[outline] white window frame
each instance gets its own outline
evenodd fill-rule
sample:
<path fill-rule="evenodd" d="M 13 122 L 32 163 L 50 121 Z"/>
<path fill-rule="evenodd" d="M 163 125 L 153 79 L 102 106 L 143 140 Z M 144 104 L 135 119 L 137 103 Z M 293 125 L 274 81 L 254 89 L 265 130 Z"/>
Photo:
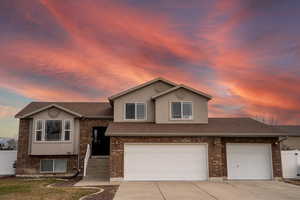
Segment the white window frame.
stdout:
<path fill-rule="evenodd" d="M 63 121 L 63 129 L 62 140 L 60 141 L 71 141 L 72 133 L 72 120 L 68 119 L 64 120 Z M 65 132 L 68 131 L 70 132 L 69 139 L 70 140 L 65 140 Z M 68 129 L 65 128 L 65 127 L 67 120 L 70 124 L 70 128 Z"/>
<path fill-rule="evenodd" d="M 73 120 L 71 119 L 64 119 L 66 120 L 58 119 L 38 119 L 34 120 L 34 142 L 37 143 L 67 143 L 72 142 L 73 132 Z M 49 141 L 45 140 L 46 136 L 46 121 L 57 121 L 57 120 L 61 121 L 62 127 L 62 132 L 60 140 L 54 141 Z M 36 140 L 37 123 L 39 123 L 36 121 L 42 121 L 42 133 L 41 140 Z M 65 131 L 70 131 L 70 139 L 68 140 L 64 140 L 65 138 Z M 70 129 L 65 129 L 65 122 L 68 121 L 70 122 Z"/>
<path fill-rule="evenodd" d="M 66 159 L 41 159 L 40 162 L 40 173 L 65 173 L 67 172 L 68 164 L 68 160 Z M 62 160 L 66 161 L 66 170 L 64 171 L 55 171 L 55 161 L 58 160 Z M 53 163 L 52 169 L 54 170 L 50 171 L 42 171 L 42 161 L 45 160 L 52 160 L 52 165 Z"/>
<path fill-rule="evenodd" d="M 143 121 L 147 120 L 147 103 L 143 102 L 127 102 L 125 103 L 124 104 L 124 115 L 123 117 L 125 121 Z M 127 119 L 126 116 L 126 104 L 135 104 L 135 118 L 133 119 Z M 137 104 L 143 104 L 145 107 L 145 115 L 143 119 L 137 119 Z"/>
<path fill-rule="evenodd" d="M 170 111 L 170 119 L 173 120 L 193 120 L 194 113 L 193 106 L 193 102 L 191 101 L 171 101 L 169 105 Z M 181 105 L 181 118 L 173 118 L 172 111 L 172 103 L 180 103 Z M 183 104 L 185 103 L 189 103 L 191 104 L 192 114 L 190 118 L 184 118 L 183 115 Z"/>
<path fill-rule="evenodd" d="M 38 120 L 35 120 L 34 125 L 35 129 L 34 127 L 34 139 L 36 142 L 40 142 L 43 141 L 44 136 L 44 132 L 45 128 L 44 127 L 45 125 L 44 120 L 40 119 L 36 119 Z M 41 131 L 41 140 L 37 140 L 37 131 Z M 37 129 L 37 125 L 40 120 L 42 124 L 42 129 Z"/>

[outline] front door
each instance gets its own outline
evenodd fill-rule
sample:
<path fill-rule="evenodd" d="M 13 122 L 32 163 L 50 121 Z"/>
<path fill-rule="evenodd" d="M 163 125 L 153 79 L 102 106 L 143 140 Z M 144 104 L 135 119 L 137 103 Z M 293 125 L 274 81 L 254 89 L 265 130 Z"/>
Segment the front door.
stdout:
<path fill-rule="evenodd" d="M 92 140 L 92 155 L 109 155 L 110 145 L 110 138 L 107 136 L 105 136 L 106 127 L 95 127 L 94 129 L 93 127 Z"/>

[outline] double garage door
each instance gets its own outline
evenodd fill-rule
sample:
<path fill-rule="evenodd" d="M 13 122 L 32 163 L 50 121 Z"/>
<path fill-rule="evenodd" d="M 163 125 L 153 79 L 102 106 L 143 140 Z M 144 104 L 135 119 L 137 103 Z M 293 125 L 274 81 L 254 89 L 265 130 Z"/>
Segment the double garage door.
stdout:
<path fill-rule="evenodd" d="M 124 179 L 129 181 L 174 180 L 207 180 L 209 176 L 208 169 L 208 144 L 124 144 Z M 227 159 L 228 179 L 272 179 L 272 174 L 270 145 L 266 144 L 227 144 Z"/>
<path fill-rule="evenodd" d="M 203 144 L 124 144 L 124 179 L 127 180 L 194 180 L 205 180 L 208 178 L 207 145 Z"/>

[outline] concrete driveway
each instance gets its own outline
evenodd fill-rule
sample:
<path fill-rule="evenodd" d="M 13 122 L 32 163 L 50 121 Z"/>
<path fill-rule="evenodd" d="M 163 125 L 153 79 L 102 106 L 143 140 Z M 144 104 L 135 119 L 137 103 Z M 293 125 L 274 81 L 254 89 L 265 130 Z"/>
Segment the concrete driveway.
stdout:
<path fill-rule="evenodd" d="M 116 194 L 114 200 L 300 200 L 300 187 L 282 182 L 270 181 L 229 181 L 227 182 L 123 182 Z"/>

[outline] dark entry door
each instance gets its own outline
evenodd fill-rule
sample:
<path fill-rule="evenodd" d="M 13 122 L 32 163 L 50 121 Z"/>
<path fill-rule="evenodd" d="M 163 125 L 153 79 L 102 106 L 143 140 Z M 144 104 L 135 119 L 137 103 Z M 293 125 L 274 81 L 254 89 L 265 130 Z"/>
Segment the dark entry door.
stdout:
<path fill-rule="evenodd" d="M 94 129 L 93 127 L 92 140 L 92 155 L 109 155 L 110 143 L 110 138 L 104 135 L 105 131 L 106 131 L 106 127 L 95 127 Z"/>

